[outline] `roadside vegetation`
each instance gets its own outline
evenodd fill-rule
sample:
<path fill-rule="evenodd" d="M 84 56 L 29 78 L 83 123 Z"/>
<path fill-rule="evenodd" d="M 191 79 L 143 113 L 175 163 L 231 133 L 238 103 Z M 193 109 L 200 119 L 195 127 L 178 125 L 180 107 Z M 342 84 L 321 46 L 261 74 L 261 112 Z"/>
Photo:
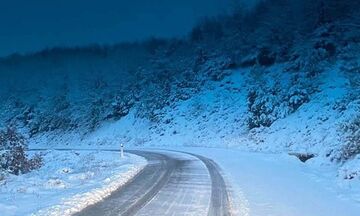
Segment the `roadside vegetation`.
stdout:
<path fill-rule="evenodd" d="M 321 75 L 329 68 L 338 64 L 355 83 L 359 76 L 360 30 L 359 1 L 319 0 L 269 0 L 260 2 L 250 10 L 235 8 L 232 14 L 206 19 L 199 23 L 185 39 L 165 39 L 153 38 L 137 43 L 124 43 L 111 46 L 94 46 L 68 48 L 58 47 L 27 55 L 16 54 L 0 60 L 0 84 L 1 88 L 0 101 L 0 127 L 5 128 L 1 133 L 2 170 L 15 174 L 24 173 L 41 166 L 41 156 L 36 156 L 30 160 L 26 154 L 26 137 L 31 138 L 50 133 L 58 135 L 75 131 L 83 136 L 97 130 L 104 122 L 116 121 L 132 113 L 139 118 L 147 119 L 152 122 L 169 124 L 172 120 L 165 117 L 165 108 L 173 106 L 176 102 L 188 100 L 210 84 L 219 82 L 231 74 L 230 70 L 236 68 L 249 68 L 252 72 L 246 88 L 242 90 L 247 92 L 247 128 L 250 132 L 260 128 L 268 128 L 275 122 L 294 113 L 304 104 L 309 103 L 323 81 Z M 342 158 L 346 160 L 359 154 L 357 117 L 345 129 L 348 138 L 344 147 Z M 355 95 L 342 103 L 344 110 L 353 99 Z M 282 71 L 274 73 L 273 68 L 277 65 L 282 65 Z M 354 82 L 353 90 L 359 89 Z M 7 129 L 10 125 L 22 134 L 13 129 Z"/>

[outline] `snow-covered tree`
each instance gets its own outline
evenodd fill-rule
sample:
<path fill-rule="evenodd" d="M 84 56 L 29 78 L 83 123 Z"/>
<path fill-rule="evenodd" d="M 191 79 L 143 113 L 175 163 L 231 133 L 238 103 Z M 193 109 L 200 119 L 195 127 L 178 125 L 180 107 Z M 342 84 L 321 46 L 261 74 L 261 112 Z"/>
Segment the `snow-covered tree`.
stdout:
<path fill-rule="evenodd" d="M 29 159 L 26 153 L 27 149 L 26 139 L 13 128 L 8 128 L 5 130 L 0 132 L 0 168 L 5 171 L 16 175 L 22 174 L 38 168 L 42 165 L 42 159 L 40 155 L 36 155 L 33 159 Z"/>

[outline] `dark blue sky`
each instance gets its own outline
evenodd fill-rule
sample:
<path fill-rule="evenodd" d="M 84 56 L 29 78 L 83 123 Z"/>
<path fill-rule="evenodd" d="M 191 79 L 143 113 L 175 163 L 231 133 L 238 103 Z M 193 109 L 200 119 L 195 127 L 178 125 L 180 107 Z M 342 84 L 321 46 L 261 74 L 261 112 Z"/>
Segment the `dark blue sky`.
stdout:
<path fill-rule="evenodd" d="M 115 43 L 121 41 L 139 40 L 151 36 L 158 36 L 165 37 L 180 36 L 186 34 L 197 21 L 202 17 L 215 15 L 223 12 L 229 9 L 229 5 L 233 0 L 96 0 L 0 0 L 0 56 L 4 56 L 16 52 L 24 53 L 36 51 L 47 47 L 60 46 L 86 45 L 92 43 Z"/>

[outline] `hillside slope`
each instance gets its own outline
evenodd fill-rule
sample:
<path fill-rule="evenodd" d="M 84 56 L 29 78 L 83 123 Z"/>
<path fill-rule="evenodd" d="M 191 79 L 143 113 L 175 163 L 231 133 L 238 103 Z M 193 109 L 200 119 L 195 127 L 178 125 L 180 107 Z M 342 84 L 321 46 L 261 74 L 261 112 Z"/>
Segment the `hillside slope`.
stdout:
<path fill-rule="evenodd" d="M 308 159 L 341 167 L 339 173 L 340 178 L 359 180 L 360 176 L 360 96 L 360 36 L 358 2 L 352 1 L 320 0 L 292 1 L 275 0 L 261 2 L 250 11 L 237 10 L 231 15 L 207 19 L 194 28 L 188 38 L 178 39 L 152 39 L 139 43 L 128 43 L 111 46 L 95 46 L 72 48 L 55 48 L 32 54 L 10 56 L 0 60 L 0 128 L 14 127 L 28 139 L 31 147 L 42 146 L 52 147 L 68 145 L 72 147 L 99 146 L 118 146 L 120 141 L 130 146 L 198 146 L 232 148 L 269 152 L 284 152 L 296 155 L 304 161 Z"/>

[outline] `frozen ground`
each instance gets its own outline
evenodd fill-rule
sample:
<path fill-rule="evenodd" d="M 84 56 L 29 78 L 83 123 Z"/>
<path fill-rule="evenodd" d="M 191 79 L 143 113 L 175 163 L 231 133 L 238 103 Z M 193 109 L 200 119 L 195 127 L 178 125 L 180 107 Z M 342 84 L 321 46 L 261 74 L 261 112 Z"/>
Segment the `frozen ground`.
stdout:
<path fill-rule="evenodd" d="M 307 163 L 302 163 L 298 158 L 284 154 L 261 153 L 249 152 L 231 149 L 217 148 L 169 147 L 169 150 L 182 151 L 196 154 L 204 156 L 213 160 L 220 166 L 231 196 L 231 208 L 234 215 L 257 216 L 304 216 L 336 216 L 341 215 L 352 216 L 356 216 L 360 210 L 360 186 L 357 181 L 345 180 L 334 178 L 337 174 L 337 167 L 323 164 L 319 165 L 314 159 L 310 159 Z M 158 152 L 167 152 L 162 150 L 150 148 L 151 151 Z"/>
<path fill-rule="evenodd" d="M 206 148 L 198 150 L 191 148 L 193 152 L 202 153 L 218 162 L 239 189 L 237 194 L 243 194 L 242 204 L 248 203 L 248 207 L 244 206 L 240 209 L 249 209 L 249 215 L 348 215 L 354 215 L 359 212 L 360 192 L 359 176 L 360 170 L 360 155 L 341 163 L 335 163 L 336 157 L 341 153 L 346 140 L 342 126 L 349 123 L 360 111 L 360 102 L 351 98 L 354 90 L 349 76 L 341 71 L 337 64 L 325 70 L 320 76 L 316 91 L 310 97 L 309 101 L 301 105 L 296 111 L 276 120 L 270 127 L 262 127 L 249 130 L 247 126 L 247 119 L 249 115 L 247 104 L 248 89 L 255 87 L 249 81 L 253 75 L 251 71 L 246 69 L 234 70 L 222 81 L 209 84 L 203 90 L 187 100 L 177 102 L 159 112 L 162 119 L 158 122 L 151 122 L 145 119 L 137 118 L 134 110 L 118 121 L 106 122 L 96 131 L 81 137 L 75 134 L 60 135 L 44 134 L 34 138 L 31 142 L 32 147 L 43 147 L 44 143 L 52 147 L 71 147 L 75 139 L 81 148 L 117 148 L 121 141 L 125 146 L 138 147 L 181 148 L 186 147 L 219 147 L 223 149 L 210 149 Z M 283 65 L 274 65 L 270 70 L 269 81 L 281 80 L 286 84 L 289 78 L 283 71 Z M 313 154 L 314 158 L 304 164 L 294 157 L 288 156 L 289 153 Z M 263 153 L 243 153 L 247 151 Z"/>
<path fill-rule="evenodd" d="M 232 188 L 237 199 L 234 203 L 239 215 L 263 216 L 340 216 L 338 215 L 354 216 L 358 215 L 360 211 L 360 185 L 351 184 L 351 182 L 337 181 L 333 178 L 335 169 L 328 167 L 321 167 L 315 168 L 306 164 L 302 163 L 295 157 L 287 155 L 256 153 L 252 153 L 235 150 L 210 148 L 175 148 L 179 150 L 195 153 L 212 159 L 220 165 Z"/>
<path fill-rule="evenodd" d="M 43 151 L 45 164 L 40 170 L 19 176 L 9 176 L 4 180 L 0 182 L 0 211 L 2 216 L 19 215 L 69 215 L 72 213 L 77 212 L 89 205 L 99 201 L 108 195 L 126 182 L 135 175 L 145 166 L 146 162 L 143 158 L 126 153 L 125 158 L 121 159 L 118 152 L 102 151 L 104 152 L 90 151 Z"/>
<path fill-rule="evenodd" d="M 349 95 L 352 91 L 349 78 L 339 70 L 337 65 L 322 73 L 318 89 L 311 97 L 310 102 L 302 104 L 296 111 L 276 120 L 270 127 L 255 128 L 249 131 L 247 124 L 249 114 L 247 97 L 249 89 L 255 86 L 250 81 L 253 72 L 248 69 L 232 70 L 230 75 L 220 82 L 214 82 L 186 101 L 179 101 L 174 104 L 159 111 L 162 117 L 159 122 L 152 122 L 146 119 L 137 118 L 134 110 L 118 121 L 111 121 L 103 123 L 99 129 L 82 137 L 77 133 L 63 135 L 47 133 L 34 137 L 31 141 L 32 147 L 43 146 L 44 142 L 53 147 L 71 146 L 75 139 L 84 148 L 96 146 L 112 147 L 122 141 L 128 146 L 185 146 L 220 147 L 250 150 L 273 153 L 294 152 L 315 154 L 319 163 L 330 161 L 327 155 L 335 156 L 341 149 L 344 143 L 344 133 L 341 129 L 342 125 L 349 122 L 360 110 L 360 102 L 349 99 Z M 283 65 L 276 65 L 269 69 L 274 74 L 269 79 L 270 83 L 280 79 L 287 84 L 289 77 L 284 76 Z"/>
<path fill-rule="evenodd" d="M 316 92 L 310 96 L 310 101 L 301 105 L 296 111 L 276 120 L 270 127 L 262 127 L 249 130 L 247 123 L 249 114 L 247 97 L 249 88 L 255 87 L 250 82 L 253 72 L 248 69 L 243 69 L 231 71 L 231 75 L 227 77 L 222 81 L 210 84 L 200 92 L 187 100 L 178 102 L 160 111 L 162 117 L 159 122 L 152 122 L 145 119 L 137 118 L 134 110 L 118 121 L 105 122 L 98 130 L 82 137 L 77 133 L 64 135 L 54 134 L 43 134 L 34 138 L 31 142 L 33 147 L 42 146 L 44 142 L 53 147 L 71 146 L 75 139 L 84 148 L 96 146 L 109 147 L 117 146 L 120 141 L 129 146 L 179 146 L 216 147 L 240 149 L 272 153 L 289 153 L 314 154 L 317 164 L 330 163 L 340 155 L 343 151 L 346 136 L 342 126 L 348 124 L 360 111 L 360 102 L 352 99 L 351 95 L 353 91 L 350 78 L 340 70 L 337 64 L 321 74 Z M 354 180 L 359 180 L 360 166 L 360 158 L 352 158 L 344 164 L 347 169 L 339 169 L 338 176 L 345 178 L 351 174 Z M 286 84 L 289 78 L 283 71 L 283 65 L 276 65 L 271 68 L 272 74 L 269 79 L 269 83 L 281 80 Z"/>

